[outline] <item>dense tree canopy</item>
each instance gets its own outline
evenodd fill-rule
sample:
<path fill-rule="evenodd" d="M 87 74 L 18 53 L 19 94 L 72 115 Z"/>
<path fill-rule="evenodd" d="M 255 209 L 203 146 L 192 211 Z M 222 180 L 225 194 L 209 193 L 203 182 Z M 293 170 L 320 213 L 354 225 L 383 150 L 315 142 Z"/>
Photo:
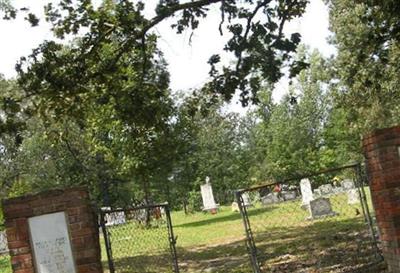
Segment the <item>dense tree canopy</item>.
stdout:
<path fill-rule="evenodd" d="M 55 37 L 65 40 L 45 41 L 17 64 L 18 76 L 15 80 L 0 79 L 0 198 L 57 187 L 87 184 L 98 205 L 124 206 L 133 204 L 168 201 L 175 207 L 199 208 L 199 187 L 208 175 L 211 179 L 217 201 L 223 204 L 232 202 L 235 189 L 272 180 L 279 181 L 285 178 L 362 159 L 360 151 L 360 138 L 366 131 L 399 123 L 399 21 L 400 7 L 397 1 L 368 1 L 328 0 L 333 44 L 337 47 L 338 55 L 327 59 L 316 51 L 311 52 L 304 46 L 299 47 L 300 35 L 296 33 L 285 37 L 283 30 L 285 23 L 303 14 L 307 0 L 197 0 L 191 1 L 159 0 L 153 18 L 146 18 L 145 1 L 105 0 L 96 6 L 89 0 L 62 0 L 57 4 L 46 5 L 45 12 Z M 169 88 L 168 65 L 158 47 L 153 27 L 169 18 L 173 19 L 173 27 L 178 33 L 195 30 L 215 5 L 221 12 L 220 32 L 230 37 L 224 49 L 235 57 L 233 63 L 223 66 L 218 55 L 210 56 L 210 81 L 196 91 L 173 94 Z M 15 9 L 8 0 L 0 0 L 0 13 L 6 19 L 12 19 L 22 13 L 33 26 L 41 22 L 27 10 Z M 258 102 L 243 116 L 225 112 L 224 102 L 231 100 L 236 91 L 244 104 Z M 279 102 L 273 99 L 274 84 L 280 79 L 285 66 L 289 67 L 292 84 Z"/>
<path fill-rule="evenodd" d="M 330 8 L 330 21 L 331 29 L 334 33 L 333 42 L 338 47 L 338 55 L 336 59 L 336 74 L 340 81 L 339 95 L 348 109 L 353 112 L 353 117 L 357 119 L 357 126 L 361 133 L 366 130 L 393 125 L 399 122 L 399 106 L 400 93 L 398 89 L 399 85 L 400 59 L 400 29 L 399 25 L 400 17 L 400 2 L 395 0 L 377 1 L 328 0 Z"/>
<path fill-rule="evenodd" d="M 247 104 L 250 99 L 256 102 L 258 89 L 263 82 L 277 82 L 282 75 L 281 68 L 287 64 L 291 64 L 291 74 L 295 75 L 305 64 L 302 60 L 293 60 L 293 55 L 300 40 L 300 34 L 294 33 L 288 38 L 283 31 L 285 23 L 303 14 L 307 1 L 303 0 L 223 1 L 219 0 L 201 0 L 189 2 L 181 1 L 158 1 L 155 18 L 146 18 L 144 13 L 145 1 L 106 1 L 97 9 L 90 0 L 71 1 L 65 0 L 56 5 L 50 3 L 46 7 L 46 19 L 53 25 L 52 31 L 57 38 L 64 38 L 71 35 L 80 37 L 79 42 L 69 49 L 68 53 L 60 53 L 61 45 L 55 42 L 45 42 L 27 59 L 23 59 L 18 71 L 23 75 L 31 73 L 41 74 L 37 67 L 37 62 L 53 67 L 61 66 L 56 75 L 42 75 L 45 80 L 57 87 L 59 93 L 39 92 L 33 82 L 28 86 L 32 92 L 36 92 L 49 101 L 55 100 L 46 107 L 50 108 L 60 103 L 60 98 L 74 101 L 76 97 L 85 92 L 83 87 L 84 83 L 96 80 L 104 74 L 116 70 L 120 67 L 127 52 L 137 52 L 137 58 L 140 58 L 136 72 L 141 79 L 141 83 L 148 83 L 147 75 L 149 71 L 147 65 L 152 60 L 155 38 L 151 28 L 170 17 L 175 17 L 176 21 L 172 26 L 179 34 L 188 29 L 195 30 L 207 14 L 209 6 L 219 3 L 221 12 L 220 34 L 231 35 L 224 49 L 233 54 L 236 60 L 234 65 L 220 68 L 218 55 L 211 56 L 209 62 L 211 66 L 210 74 L 212 81 L 204 87 L 203 91 L 209 93 L 222 94 L 224 98 L 230 99 L 237 89 L 241 90 L 242 103 Z M 93 63 L 99 60 L 102 55 L 101 64 L 94 68 Z M 63 81 L 49 78 L 63 75 Z M 30 80 L 25 79 L 25 84 Z"/>

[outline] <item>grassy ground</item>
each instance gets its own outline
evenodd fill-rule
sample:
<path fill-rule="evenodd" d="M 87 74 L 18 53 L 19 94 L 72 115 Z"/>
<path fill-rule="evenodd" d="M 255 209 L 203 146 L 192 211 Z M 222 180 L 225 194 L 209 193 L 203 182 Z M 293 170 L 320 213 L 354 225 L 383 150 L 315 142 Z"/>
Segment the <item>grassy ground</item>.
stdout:
<path fill-rule="evenodd" d="M 354 272 L 359 266 L 376 259 L 368 228 L 365 224 L 360 205 L 348 205 L 346 195 L 341 194 L 330 197 L 333 209 L 338 215 L 317 220 L 308 220 L 309 212 L 300 208 L 300 201 L 291 201 L 265 207 L 258 204 L 249 209 L 249 216 L 258 250 L 258 258 L 263 269 L 267 272 L 307 272 L 311 273 L 322 272 Z M 195 273 L 193 272 L 246 273 L 251 272 L 249 261 L 246 248 L 242 218 L 239 213 L 231 212 L 229 207 L 223 207 L 216 215 L 201 213 L 186 215 L 182 212 L 176 212 L 172 214 L 175 236 L 177 236 L 177 250 L 181 272 Z M 172 272 L 169 253 L 168 232 L 163 221 L 154 223 L 152 228 L 147 228 L 131 223 L 110 228 L 113 255 L 117 272 L 130 273 L 149 273 Z M 11 273 L 5 257 L 0 257 L 0 273 Z M 102 254 L 105 268 L 107 268 L 105 248 L 102 242 L 103 248 Z M 371 272 L 381 272 L 377 269 Z"/>
<path fill-rule="evenodd" d="M 3 273 L 12 273 L 11 267 L 8 255 L 3 255 L 1 256 L 0 257 L 0 272 Z"/>
<path fill-rule="evenodd" d="M 266 207 L 257 204 L 248 210 L 250 221 L 258 249 L 258 258 L 265 272 L 354 272 L 362 266 L 379 259 L 371 242 L 370 231 L 365 223 L 360 205 L 347 205 L 347 194 L 339 194 L 330 197 L 332 208 L 336 215 L 331 217 L 315 220 L 308 219 L 309 212 L 301 208 L 300 200 L 290 201 Z M 214 215 L 199 213 L 187 216 L 180 212 L 173 213 L 174 231 L 178 238 L 177 248 L 181 272 L 219 272 L 246 273 L 251 271 L 246 249 L 242 218 L 239 213 L 231 212 L 229 207 L 222 207 L 218 214 Z M 170 272 L 168 246 L 166 229 L 142 229 L 129 224 L 111 229 L 111 237 L 123 239 L 113 239 L 113 254 L 118 272 Z M 156 235 L 155 239 L 144 241 L 144 237 Z M 380 272 L 377 268 L 371 272 Z M 156 251 L 164 248 L 164 252 Z"/>

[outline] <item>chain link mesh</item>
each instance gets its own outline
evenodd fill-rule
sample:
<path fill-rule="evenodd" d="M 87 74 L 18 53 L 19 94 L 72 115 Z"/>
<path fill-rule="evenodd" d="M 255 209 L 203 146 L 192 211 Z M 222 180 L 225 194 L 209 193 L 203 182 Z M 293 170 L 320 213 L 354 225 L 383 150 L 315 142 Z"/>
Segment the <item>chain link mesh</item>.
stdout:
<path fill-rule="evenodd" d="M 308 178 L 309 183 L 299 179 L 282 184 L 277 183 L 262 187 L 241 191 L 238 196 L 242 206 L 243 215 L 249 226 L 247 233 L 249 251 L 254 261 L 258 262 L 259 271 L 264 272 L 362 272 L 386 272 L 374 266 L 382 261 L 373 214 L 369 186 L 363 184 L 355 168 L 347 169 Z M 304 190 L 300 184 L 307 184 L 311 186 L 308 193 Z M 369 271 L 373 264 L 374 269 Z"/>
<path fill-rule="evenodd" d="M 124 210 L 111 211 L 103 213 L 105 224 L 106 234 L 109 240 L 109 249 L 115 272 L 122 273 L 145 273 L 174 272 L 174 256 L 171 251 L 171 240 L 166 210 L 166 207 L 158 206 L 150 207 L 135 208 Z M 107 256 L 107 248 L 105 243 L 102 243 L 104 260 Z M 112 272 L 109 267 L 109 264 L 105 264 L 106 272 Z M 104 242 L 104 235 L 102 239 Z"/>

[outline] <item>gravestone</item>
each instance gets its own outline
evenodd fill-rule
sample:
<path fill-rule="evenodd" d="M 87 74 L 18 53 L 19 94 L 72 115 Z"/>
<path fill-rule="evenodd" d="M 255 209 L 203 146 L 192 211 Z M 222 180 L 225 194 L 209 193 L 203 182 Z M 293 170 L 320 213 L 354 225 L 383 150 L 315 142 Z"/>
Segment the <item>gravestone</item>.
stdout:
<path fill-rule="evenodd" d="M 232 202 L 231 207 L 231 211 L 234 212 L 240 212 L 239 206 L 237 202 Z"/>
<path fill-rule="evenodd" d="M 166 212 L 165 207 L 161 207 L 160 210 L 161 215 L 164 219 L 166 215 Z"/>
<path fill-rule="evenodd" d="M 125 211 L 117 211 L 119 212 L 114 212 L 105 214 L 105 225 L 108 226 L 112 226 L 124 224 L 126 223 L 126 216 L 124 212 Z M 103 207 L 102 210 L 105 211 L 109 211 L 112 209 L 109 207 Z"/>
<path fill-rule="evenodd" d="M 203 204 L 203 211 L 216 211 L 216 210 L 218 207 L 216 203 L 215 202 L 214 198 L 211 184 L 209 182 L 209 177 L 206 177 L 206 184 L 201 185 L 201 192 Z"/>
<path fill-rule="evenodd" d="M 29 229 L 31 237 L 31 245 L 33 249 L 34 263 L 35 264 L 37 273 L 76 273 L 76 270 L 72 253 L 71 242 L 65 212 L 58 212 L 29 218 L 28 221 Z"/>
<path fill-rule="evenodd" d="M 310 215 L 309 219 L 316 219 L 325 217 L 334 216 L 336 215 L 336 213 L 332 211 L 331 203 L 330 202 L 329 198 L 318 198 L 309 202 L 309 209 Z"/>
<path fill-rule="evenodd" d="M 249 194 L 246 192 L 242 194 L 243 205 L 247 207 L 248 207 L 252 206 Z"/>
<path fill-rule="evenodd" d="M 303 208 L 307 208 L 312 200 L 314 200 L 312 191 L 311 184 L 310 180 L 307 178 L 300 180 L 300 186 L 302 198 L 302 206 Z"/>
<path fill-rule="evenodd" d="M 344 192 L 344 189 L 341 187 L 335 187 L 334 186 L 333 191 L 334 194 L 338 194 Z"/>
<path fill-rule="evenodd" d="M 325 185 L 321 185 L 319 188 L 321 195 L 325 195 L 332 194 L 333 192 L 333 188 L 331 184 L 323 184 Z"/>
<path fill-rule="evenodd" d="M 262 204 L 264 205 L 268 205 L 280 202 L 280 200 L 278 196 L 277 197 L 277 193 L 270 193 L 267 195 L 262 197 L 261 200 Z"/>
<path fill-rule="evenodd" d="M 357 189 L 351 189 L 347 191 L 348 203 L 348 204 L 352 205 L 359 204 L 360 202 L 359 193 Z"/>
<path fill-rule="evenodd" d="M 355 188 L 355 185 L 353 180 L 349 179 L 344 179 L 342 182 L 342 188 L 345 190 L 347 190 Z"/>
<path fill-rule="evenodd" d="M 52 190 L 33 195 L 22 196 L 2 201 L 8 244 L 13 273 L 77 273 L 81 272 L 96 273 L 102 273 L 101 252 L 99 237 L 98 218 L 92 207 L 87 190 L 81 187 L 63 190 Z"/>
<path fill-rule="evenodd" d="M 322 194 L 321 195 L 321 191 L 318 187 L 318 189 L 315 189 L 314 192 L 313 192 L 316 197 L 320 197 Z"/>
<path fill-rule="evenodd" d="M 127 220 L 133 220 L 141 224 L 145 222 L 146 220 L 146 210 L 144 209 L 134 209 L 130 210 L 126 210 L 124 214 L 125 214 L 126 221 Z"/>
<path fill-rule="evenodd" d="M 293 200 L 297 198 L 297 194 L 296 191 L 283 191 L 282 194 L 283 199 L 286 200 Z"/>

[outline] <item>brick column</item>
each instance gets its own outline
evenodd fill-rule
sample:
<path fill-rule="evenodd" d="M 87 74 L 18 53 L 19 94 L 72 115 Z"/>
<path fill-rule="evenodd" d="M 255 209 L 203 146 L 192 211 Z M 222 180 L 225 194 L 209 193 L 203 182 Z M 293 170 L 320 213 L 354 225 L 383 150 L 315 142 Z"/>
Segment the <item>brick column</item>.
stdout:
<path fill-rule="evenodd" d="M 77 273 L 102 273 L 101 254 L 99 240 L 99 229 L 97 225 L 97 218 L 92 209 L 87 191 L 83 188 L 73 188 L 66 190 L 53 190 L 32 195 L 3 200 L 3 207 L 8 244 L 11 258 L 12 269 L 14 273 L 35 273 L 33 255 L 28 222 L 28 218 L 41 215 L 59 212 L 65 212 L 71 245 L 73 258 L 76 266 Z"/>
<path fill-rule="evenodd" d="M 366 136 L 363 140 L 363 148 L 370 180 L 370 184 L 372 199 L 375 210 L 377 222 L 380 232 L 380 238 L 382 242 L 383 252 L 384 257 L 388 265 L 390 272 L 400 273 L 400 126 L 391 128 L 378 130 Z"/>

